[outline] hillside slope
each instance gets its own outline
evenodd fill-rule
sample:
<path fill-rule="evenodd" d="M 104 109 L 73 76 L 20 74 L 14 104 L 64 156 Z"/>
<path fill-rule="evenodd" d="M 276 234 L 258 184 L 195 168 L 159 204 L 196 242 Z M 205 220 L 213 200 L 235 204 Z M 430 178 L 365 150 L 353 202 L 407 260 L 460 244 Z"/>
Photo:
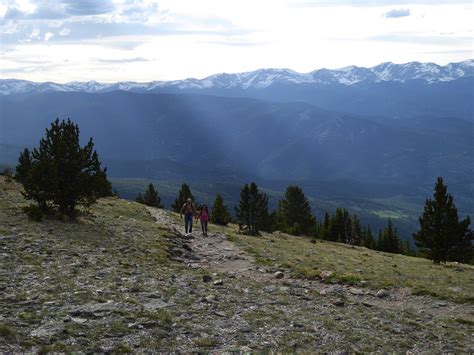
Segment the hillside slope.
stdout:
<path fill-rule="evenodd" d="M 163 210 L 149 209 L 142 205 L 113 198 L 103 199 L 74 223 L 49 220 L 39 223 L 29 221 L 20 210 L 26 203 L 17 184 L 0 177 L 0 310 L 0 352 L 38 351 L 97 351 L 160 350 L 164 351 L 241 350 L 400 351 L 473 352 L 474 346 L 471 336 L 474 322 L 473 290 L 474 268 L 467 265 L 434 266 L 428 261 L 325 242 L 310 243 L 307 239 L 280 234 L 265 234 L 260 237 L 249 237 L 236 234 L 236 226 L 222 227 L 211 226 L 210 236 L 206 238 L 195 232 L 193 238 L 184 237 L 176 215 Z M 282 270 L 282 278 L 277 278 L 275 272 Z M 387 292 L 379 292 L 382 286 Z"/>

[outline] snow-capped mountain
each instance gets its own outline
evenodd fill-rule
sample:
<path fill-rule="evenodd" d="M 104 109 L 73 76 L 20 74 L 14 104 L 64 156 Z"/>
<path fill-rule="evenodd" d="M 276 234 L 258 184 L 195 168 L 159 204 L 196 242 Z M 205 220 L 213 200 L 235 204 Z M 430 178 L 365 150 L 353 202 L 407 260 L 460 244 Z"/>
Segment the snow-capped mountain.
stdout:
<path fill-rule="evenodd" d="M 146 83 L 129 82 L 107 83 L 99 83 L 95 81 L 85 82 L 73 82 L 61 84 L 51 82 L 39 83 L 22 80 L 8 79 L 0 79 L 0 94 L 4 95 L 31 92 L 76 92 L 97 93 L 115 91 L 148 92 L 162 92 L 168 90 L 178 91 L 183 90 L 230 89 L 246 90 L 251 89 L 262 89 L 281 84 L 295 85 L 299 84 L 314 85 L 342 85 L 349 86 L 361 83 L 398 82 L 404 83 L 409 81 L 420 80 L 428 84 L 451 81 L 462 78 L 474 76 L 474 59 L 442 66 L 433 63 L 412 62 L 404 64 L 384 63 L 368 68 L 353 66 L 332 70 L 323 68 L 307 73 L 299 73 L 289 69 L 261 69 L 249 72 L 230 74 L 225 73 L 212 75 L 203 79 L 190 79 L 171 81 L 154 81 Z"/>

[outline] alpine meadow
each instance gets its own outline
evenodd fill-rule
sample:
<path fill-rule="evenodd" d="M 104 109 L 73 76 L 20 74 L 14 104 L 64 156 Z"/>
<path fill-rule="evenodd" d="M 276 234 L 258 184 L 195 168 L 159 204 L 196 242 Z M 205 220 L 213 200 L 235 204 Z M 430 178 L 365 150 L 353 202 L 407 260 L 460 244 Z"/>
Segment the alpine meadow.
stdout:
<path fill-rule="evenodd" d="M 203 1 L 178 0 L 8 0 L 0 5 L 0 353 L 474 353 L 474 124 L 473 5 L 471 1 L 313 0 Z"/>

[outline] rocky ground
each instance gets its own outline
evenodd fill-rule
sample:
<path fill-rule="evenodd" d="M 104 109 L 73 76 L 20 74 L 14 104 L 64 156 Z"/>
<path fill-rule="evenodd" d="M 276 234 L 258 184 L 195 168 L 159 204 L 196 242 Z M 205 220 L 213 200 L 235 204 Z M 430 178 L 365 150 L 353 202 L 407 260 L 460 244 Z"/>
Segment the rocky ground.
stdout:
<path fill-rule="evenodd" d="M 412 294 L 407 288 L 374 289 L 360 283 L 349 285 L 330 277 L 332 270 L 324 270 L 313 280 L 302 278 L 290 269 L 263 263 L 224 233 L 213 226 L 207 238 L 197 231 L 186 237 L 176 216 L 168 212 L 116 199 L 104 199 L 76 222 L 44 221 L 40 223 L 28 221 L 20 208 L 25 204 L 16 186 L 0 181 L 0 352 L 49 351 L 197 351 L 385 351 L 474 352 L 474 308 L 472 304 Z"/>

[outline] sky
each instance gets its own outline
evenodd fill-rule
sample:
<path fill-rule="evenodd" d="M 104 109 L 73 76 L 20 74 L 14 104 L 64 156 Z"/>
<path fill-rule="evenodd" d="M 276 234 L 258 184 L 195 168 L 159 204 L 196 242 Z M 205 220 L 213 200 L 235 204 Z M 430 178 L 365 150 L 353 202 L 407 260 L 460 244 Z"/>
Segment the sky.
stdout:
<path fill-rule="evenodd" d="M 67 82 L 95 80 L 99 82 L 173 80 L 188 78 L 202 78 L 212 74 L 242 72 L 265 68 L 289 68 L 301 73 L 323 68 L 333 69 L 353 65 L 369 67 L 384 62 L 404 63 L 412 61 L 433 62 L 441 65 L 473 58 L 473 1 L 398 0 L 163 0 L 0 0 L 0 79 L 11 78 L 39 81 Z"/>

